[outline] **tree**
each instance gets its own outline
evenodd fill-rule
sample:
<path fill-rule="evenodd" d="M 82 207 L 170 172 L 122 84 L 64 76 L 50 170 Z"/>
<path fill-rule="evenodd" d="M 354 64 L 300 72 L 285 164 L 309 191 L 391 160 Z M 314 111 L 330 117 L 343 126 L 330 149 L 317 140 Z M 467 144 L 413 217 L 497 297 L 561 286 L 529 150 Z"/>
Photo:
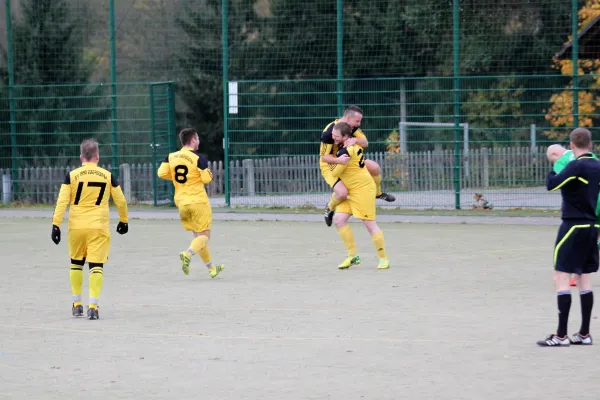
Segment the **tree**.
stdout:
<path fill-rule="evenodd" d="M 58 157 L 76 157 L 79 153 L 79 144 L 83 138 L 93 136 L 101 141 L 110 114 L 107 105 L 107 87 L 89 85 L 89 80 L 93 72 L 93 62 L 84 58 L 83 22 L 71 15 L 69 8 L 64 0 L 29 0 L 22 5 L 22 18 L 13 22 L 13 59 L 14 71 L 17 141 L 18 157 L 27 165 L 46 163 L 55 165 Z M 0 69 L 2 84 L 0 91 L 8 93 L 7 49 L 2 46 L 3 65 Z M 7 98 L 3 96 L 2 110 L 8 110 Z"/>
<path fill-rule="evenodd" d="M 219 0 L 208 0 L 202 8 L 188 6 L 177 21 L 187 36 L 187 40 L 178 57 L 179 63 L 184 74 L 177 86 L 177 93 L 185 105 L 185 111 L 181 112 L 178 120 L 186 125 L 195 127 L 199 132 L 202 150 L 211 159 L 223 159 L 223 115 L 221 11 Z M 231 56 L 228 68 L 230 79 L 249 79 L 261 73 L 260 66 L 269 54 L 259 51 L 262 42 L 260 26 L 260 17 L 254 8 L 252 2 L 241 0 L 232 0 L 229 13 L 228 36 L 229 52 Z"/>
<path fill-rule="evenodd" d="M 597 76 L 600 72 L 600 60 L 585 60 L 578 60 L 577 74 L 580 78 L 588 75 L 592 79 L 579 79 L 580 85 L 584 86 L 578 92 L 579 107 L 578 112 L 579 118 L 578 127 L 593 127 L 596 113 L 600 101 L 600 97 L 596 94 L 600 86 L 600 80 Z M 545 116 L 553 128 L 545 134 L 551 139 L 562 140 L 568 136 L 568 129 L 573 128 L 575 120 L 573 115 L 574 99 L 573 82 L 571 78 L 567 87 L 562 91 L 551 96 L 550 101 L 552 105 Z M 578 12 L 579 26 L 579 32 L 589 25 L 594 19 L 600 15 L 600 0 L 586 0 L 583 8 Z M 573 60 L 554 60 L 552 65 L 564 75 L 572 77 L 574 72 Z M 570 34 L 567 44 L 573 39 Z"/>

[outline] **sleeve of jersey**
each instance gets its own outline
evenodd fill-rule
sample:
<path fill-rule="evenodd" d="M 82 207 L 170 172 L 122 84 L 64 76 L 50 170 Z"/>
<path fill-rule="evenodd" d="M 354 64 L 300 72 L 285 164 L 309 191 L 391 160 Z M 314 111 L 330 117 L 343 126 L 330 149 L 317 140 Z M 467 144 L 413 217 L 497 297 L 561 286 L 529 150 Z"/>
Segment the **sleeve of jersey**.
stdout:
<path fill-rule="evenodd" d="M 353 136 L 356 138 L 365 138 L 366 140 L 366 136 L 362 130 L 358 129 L 354 132 Z"/>
<path fill-rule="evenodd" d="M 55 210 L 52 221 L 53 225 L 60 226 L 67 208 L 70 202 L 71 195 L 70 174 L 68 172 L 60 189 Z"/>
<path fill-rule="evenodd" d="M 558 190 L 568 183 L 576 179 L 577 179 L 578 167 L 578 162 L 570 162 L 558 174 L 554 171 L 550 171 L 548 175 L 546 180 L 546 184 L 547 190 L 552 191 Z"/>
<path fill-rule="evenodd" d="M 163 160 L 157 172 L 158 177 L 165 180 L 172 180 L 172 177 L 169 163 L 168 156 Z"/>
<path fill-rule="evenodd" d="M 117 207 L 119 216 L 119 220 L 124 223 L 128 223 L 128 208 L 126 199 L 118 182 L 112 175 L 111 178 L 111 190 L 110 192 L 114 202 Z"/>
<path fill-rule="evenodd" d="M 333 167 L 332 171 L 332 175 L 338 179 L 345 170 L 347 166 L 347 164 L 334 164 Z M 346 148 L 342 148 L 338 151 L 337 155 L 338 157 L 344 154 L 348 155 L 349 157 L 349 154 Z"/>
<path fill-rule="evenodd" d="M 199 154 L 197 165 L 199 169 L 202 181 L 205 185 L 210 183 L 212 181 L 213 177 L 212 172 L 209 167 L 208 162 L 208 161 L 204 156 L 200 155 Z"/>
<path fill-rule="evenodd" d="M 320 147 L 320 156 L 325 156 L 323 155 L 331 154 L 334 143 L 334 141 L 331 133 L 326 130 L 321 134 Z"/>

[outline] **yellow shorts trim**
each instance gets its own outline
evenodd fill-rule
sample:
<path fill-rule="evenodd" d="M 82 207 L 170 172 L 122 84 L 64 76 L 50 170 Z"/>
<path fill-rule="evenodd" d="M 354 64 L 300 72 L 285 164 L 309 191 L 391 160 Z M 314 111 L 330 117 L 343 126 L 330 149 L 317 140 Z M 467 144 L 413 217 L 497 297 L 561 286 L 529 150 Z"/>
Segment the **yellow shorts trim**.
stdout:
<path fill-rule="evenodd" d="M 181 222 L 186 231 L 200 232 L 211 229 L 212 221 L 212 209 L 209 203 L 204 204 L 195 204 L 183 205 L 179 207 L 179 210 Z"/>

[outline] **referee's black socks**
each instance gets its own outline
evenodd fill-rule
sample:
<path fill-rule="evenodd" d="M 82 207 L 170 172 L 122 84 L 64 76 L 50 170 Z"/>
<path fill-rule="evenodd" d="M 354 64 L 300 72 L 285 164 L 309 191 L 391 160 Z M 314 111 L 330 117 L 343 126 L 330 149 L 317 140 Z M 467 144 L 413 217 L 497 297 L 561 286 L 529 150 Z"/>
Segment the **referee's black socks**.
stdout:
<path fill-rule="evenodd" d="M 579 332 L 583 337 L 589 334 L 589 330 L 591 315 L 594 299 L 592 290 L 581 290 L 580 293 L 581 309 L 582 315 L 582 319 L 581 328 Z"/>
<path fill-rule="evenodd" d="M 559 291 L 557 294 L 557 300 L 559 316 L 559 322 L 557 332 L 557 336 L 563 338 L 567 335 L 567 331 L 568 321 L 572 298 L 570 289 L 566 291 Z"/>

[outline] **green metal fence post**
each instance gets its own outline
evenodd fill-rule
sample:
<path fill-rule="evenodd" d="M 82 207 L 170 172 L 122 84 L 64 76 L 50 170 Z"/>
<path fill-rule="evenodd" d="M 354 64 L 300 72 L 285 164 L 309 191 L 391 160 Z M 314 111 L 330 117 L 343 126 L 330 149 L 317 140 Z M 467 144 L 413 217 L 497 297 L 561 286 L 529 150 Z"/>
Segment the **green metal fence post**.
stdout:
<path fill-rule="evenodd" d="M 114 0 L 109 0 L 109 13 L 110 35 L 110 65 L 111 87 L 111 108 L 112 130 L 112 174 L 118 178 L 119 169 L 117 164 L 118 144 L 117 121 L 117 94 L 116 79 L 117 81 L 116 72 L 116 44 L 115 31 L 114 8 Z"/>
<path fill-rule="evenodd" d="M 579 102 L 578 95 L 579 91 L 578 68 L 578 0 L 572 0 L 571 4 L 572 6 L 572 45 L 573 81 L 573 127 L 575 128 L 579 126 Z"/>
<path fill-rule="evenodd" d="M 177 150 L 176 145 L 176 134 L 175 97 L 175 87 L 173 82 L 168 82 L 168 105 L 167 103 L 168 110 L 168 138 L 169 152 L 174 152 Z"/>
<path fill-rule="evenodd" d="M 343 89 L 343 21 L 343 0 L 337 0 L 336 10 L 337 18 L 337 42 L 336 46 L 337 54 L 337 102 L 338 116 L 341 117 L 343 112 Z"/>
<path fill-rule="evenodd" d="M 175 86 L 173 82 L 168 82 L 168 102 L 167 106 L 168 108 L 168 138 L 169 152 L 173 152 L 177 151 L 176 129 L 175 100 Z M 173 185 L 169 185 L 169 195 L 170 199 L 174 199 L 174 189 Z"/>
<path fill-rule="evenodd" d="M 11 147 L 11 166 L 12 190 L 13 200 L 16 199 L 18 187 L 18 165 L 17 148 L 16 115 L 14 95 L 14 75 L 13 52 L 12 21 L 11 0 L 5 0 L 5 12 L 7 39 L 7 64 L 9 85 L 8 88 L 9 103 L 10 123 Z"/>
<path fill-rule="evenodd" d="M 223 140 L 224 158 L 224 182 L 225 200 L 226 206 L 230 206 L 230 193 L 229 170 L 229 149 L 228 120 L 228 39 L 228 25 L 227 21 L 228 15 L 228 0 L 222 0 L 222 58 L 223 92 L 223 125 L 224 136 Z"/>
<path fill-rule="evenodd" d="M 153 192 L 153 205 L 156 207 L 158 203 L 158 180 L 156 170 L 157 170 L 156 149 L 157 144 L 156 140 L 155 117 L 155 107 L 154 88 L 154 84 L 149 84 L 149 90 L 150 112 L 151 136 L 152 156 L 152 160 Z"/>
<path fill-rule="evenodd" d="M 459 52 L 460 48 L 459 27 L 460 17 L 459 0 L 453 0 L 453 67 L 454 71 L 453 88 L 454 118 L 454 180 L 455 202 L 455 208 L 460 210 L 460 163 L 461 159 L 460 154 L 460 138 L 461 134 L 460 121 L 460 61 Z"/>

